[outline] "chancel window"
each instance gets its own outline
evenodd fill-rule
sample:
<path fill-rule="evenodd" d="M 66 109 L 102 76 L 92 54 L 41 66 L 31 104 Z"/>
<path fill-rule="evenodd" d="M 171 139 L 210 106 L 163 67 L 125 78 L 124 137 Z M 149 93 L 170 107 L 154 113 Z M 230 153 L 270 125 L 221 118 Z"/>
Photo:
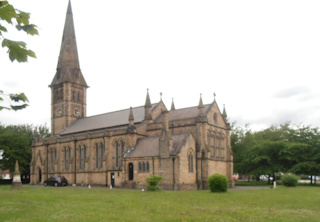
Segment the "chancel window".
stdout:
<path fill-rule="evenodd" d="M 217 141 L 217 137 L 215 133 L 214 135 L 214 152 L 213 156 L 216 157 L 217 153 L 217 145 L 216 147 Z"/>
<path fill-rule="evenodd" d="M 194 159 L 193 154 L 191 151 L 188 156 L 188 166 L 189 172 L 193 172 L 193 170 L 194 166 L 193 168 L 194 162 L 193 164 Z"/>
<path fill-rule="evenodd" d="M 96 145 L 96 168 L 99 168 L 99 146 L 97 142 Z"/>
<path fill-rule="evenodd" d="M 79 167 L 81 170 L 82 166 L 82 150 L 80 145 L 79 147 Z"/>
<path fill-rule="evenodd" d="M 54 152 L 52 149 L 50 155 L 51 153 L 51 160 L 50 158 L 51 165 L 51 169 L 53 172 L 54 168 L 54 159 L 53 154 L 54 156 L 53 152 Z"/>
<path fill-rule="evenodd" d="M 119 167 L 119 145 L 118 140 L 115 145 L 116 145 L 115 150 L 115 167 Z"/>
<path fill-rule="evenodd" d="M 87 150 L 85 144 L 84 146 L 84 154 L 83 163 L 85 169 L 86 154 Z"/>
<path fill-rule="evenodd" d="M 101 168 L 103 168 L 103 162 L 104 148 L 103 143 L 100 143 L 100 147 L 101 155 L 100 159 L 101 163 Z"/>
<path fill-rule="evenodd" d="M 100 144 L 96 143 L 96 168 L 103 168 L 103 160 L 104 150 L 104 146 L 102 142 Z"/>
<path fill-rule="evenodd" d="M 146 171 L 149 171 L 149 162 L 147 162 L 146 165 Z"/>
<path fill-rule="evenodd" d="M 68 157 L 70 162 L 71 156 L 71 151 L 70 147 L 65 147 L 64 152 L 65 167 L 64 165 L 66 171 L 68 167 L 67 162 L 68 164 Z"/>
<path fill-rule="evenodd" d="M 124 153 L 125 144 L 124 141 L 121 141 L 121 155 L 125 154 Z"/>
<path fill-rule="evenodd" d="M 64 167 L 66 171 L 67 168 L 67 150 L 65 147 L 64 154 L 65 166 Z"/>

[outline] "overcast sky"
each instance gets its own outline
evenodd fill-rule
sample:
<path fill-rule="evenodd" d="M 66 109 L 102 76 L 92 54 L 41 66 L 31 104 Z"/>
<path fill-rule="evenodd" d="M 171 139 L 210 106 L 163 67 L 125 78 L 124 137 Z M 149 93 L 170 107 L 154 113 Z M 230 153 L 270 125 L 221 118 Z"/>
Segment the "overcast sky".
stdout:
<path fill-rule="evenodd" d="M 242 126 L 247 123 L 255 130 L 267 128 L 272 124 L 280 124 L 290 121 L 295 124 L 302 124 L 320 127 L 320 89 L 319 85 L 320 61 L 320 1 L 271 0 L 267 1 L 251 0 L 218 1 L 184 0 L 179 1 L 169 0 L 153 1 L 149 0 L 111 1 L 80 1 L 72 0 L 72 7 L 81 69 L 89 87 L 87 94 L 87 112 L 88 116 L 144 105 L 147 87 L 149 90 L 152 103 L 158 102 L 162 91 L 164 102 L 169 110 L 173 98 L 177 109 L 198 105 L 201 92 L 204 104 L 212 103 L 215 91 L 218 105 L 222 112 L 224 103 L 230 121 Z M 0 120 L 2 124 L 50 124 L 51 112 L 50 108 L 51 98 L 49 85 L 53 78 L 56 70 L 67 8 L 68 0 L 45 1 L 41 0 L 12 0 L 11 3 L 18 9 L 31 13 L 31 22 L 39 27 L 39 36 L 31 37 L 12 29 L 4 36 L 9 39 L 25 41 L 30 49 L 36 52 L 37 59 L 31 59 L 26 64 L 11 63 L 5 50 L 0 47 L 0 89 L 11 93 L 24 92 L 30 100 L 30 106 L 22 111 L 1 111 Z"/>

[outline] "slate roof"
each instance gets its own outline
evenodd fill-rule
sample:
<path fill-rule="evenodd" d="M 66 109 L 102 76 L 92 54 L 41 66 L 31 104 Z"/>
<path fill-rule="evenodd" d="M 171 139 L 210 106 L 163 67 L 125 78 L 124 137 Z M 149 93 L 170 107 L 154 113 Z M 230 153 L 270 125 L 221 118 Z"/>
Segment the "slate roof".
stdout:
<path fill-rule="evenodd" d="M 185 119 L 189 119 L 196 118 L 198 115 L 199 111 L 198 106 L 194 106 L 196 107 L 192 107 L 186 108 L 173 110 L 169 111 L 169 115 L 168 116 L 169 122 L 171 121 L 175 121 Z M 206 104 L 208 105 L 204 105 L 204 111 L 206 114 L 212 104 Z M 161 123 L 162 121 L 162 115 L 161 115 L 153 122 L 157 123 Z"/>
<path fill-rule="evenodd" d="M 184 146 L 187 138 L 189 137 L 191 133 L 190 132 L 186 132 L 186 133 L 177 134 L 173 134 L 172 136 L 173 142 L 173 147 L 171 151 L 170 150 L 170 155 L 175 155 L 179 154 L 181 150 Z"/>
<path fill-rule="evenodd" d="M 152 137 L 142 138 L 138 139 L 137 143 L 134 147 L 130 149 L 124 154 L 124 158 L 128 158 L 147 157 L 156 157 L 160 155 L 159 150 L 159 136 L 156 136 Z M 184 147 L 186 139 L 191 135 L 188 131 L 187 133 L 177 134 L 173 134 L 172 137 L 173 143 L 173 147 L 171 151 L 170 150 L 170 155 L 175 155 L 179 154 L 182 148 Z"/>
<path fill-rule="evenodd" d="M 68 127 L 63 131 L 60 134 L 61 136 L 69 134 L 89 131 L 93 130 L 104 129 L 112 127 L 120 126 L 129 124 L 129 121 L 130 109 L 126 109 L 124 110 L 123 110 L 107 113 L 89 117 L 79 119 L 75 121 Z M 144 105 L 139 107 L 132 108 L 132 110 L 135 124 L 143 121 L 145 112 Z M 153 108 L 158 104 L 153 104 L 152 107 Z"/>
<path fill-rule="evenodd" d="M 159 137 L 157 136 L 155 137 L 153 137 L 141 138 L 137 140 L 137 145 L 136 143 L 135 147 L 129 149 L 124 155 L 125 158 L 136 157 L 154 157 L 159 156 Z"/>

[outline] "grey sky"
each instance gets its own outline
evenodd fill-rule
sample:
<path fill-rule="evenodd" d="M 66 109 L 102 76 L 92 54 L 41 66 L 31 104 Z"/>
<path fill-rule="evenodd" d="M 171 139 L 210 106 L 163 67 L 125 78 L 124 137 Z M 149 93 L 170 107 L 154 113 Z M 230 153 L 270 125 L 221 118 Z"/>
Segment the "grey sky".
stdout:
<path fill-rule="evenodd" d="M 319 85 L 320 57 L 319 1 L 276 0 L 264 1 L 249 0 L 239 1 L 168 1 L 77 1 L 73 0 L 72 4 L 81 70 L 89 86 L 87 101 L 87 115 L 92 115 L 144 105 L 146 89 L 149 88 L 152 103 L 159 101 L 161 91 L 166 105 L 169 109 L 173 97 L 177 109 L 198 105 L 200 93 L 203 97 L 203 102 L 207 104 L 213 102 L 213 92 L 217 94 L 216 99 L 221 110 L 225 103 L 228 116 L 231 122 L 236 121 L 240 126 L 249 123 L 253 129 L 262 129 L 274 124 L 280 124 L 287 121 L 320 127 L 319 101 L 320 89 Z M 68 0 L 58 0 L 53 4 L 40 0 L 16 0 L 11 2 L 17 8 L 31 13 L 31 22 L 39 26 L 40 36 L 30 37 L 15 31 L 5 37 L 10 39 L 27 41 L 28 47 L 36 52 L 38 59 L 32 59 L 26 64 L 11 63 L 3 49 L 0 54 L 1 68 L 0 89 L 10 92 L 25 92 L 30 101 L 30 106 L 25 110 L 17 112 L 1 111 L 0 121 L 5 124 L 50 124 L 50 90 L 48 86 L 51 82 L 56 70 Z"/>

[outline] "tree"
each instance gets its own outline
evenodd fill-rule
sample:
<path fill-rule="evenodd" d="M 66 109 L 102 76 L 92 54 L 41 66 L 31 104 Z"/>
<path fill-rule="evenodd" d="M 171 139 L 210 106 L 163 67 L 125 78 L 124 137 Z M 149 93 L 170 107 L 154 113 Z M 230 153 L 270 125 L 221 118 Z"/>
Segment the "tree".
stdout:
<path fill-rule="evenodd" d="M 231 126 L 231 145 L 234 157 L 233 161 L 234 163 L 234 171 L 240 174 L 247 174 L 251 171 L 250 168 L 250 159 L 246 158 L 248 157 L 248 153 L 251 149 L 253 146 L 252 133 L 250 129 L 249 130 L 249 125 L 246 125 L 244 129 L 235 125 L 237 124 L 234 121 Z"/>
<path fill-rule="evenodd" d="M 30 24 L 29 20 L 30 18 L 30 14 L 14 8 L 8 1 L 0 1 L 0 22 L 3 21 L 10 25 L 14 25 L 18 31 L 23 31 L 31 35 L 38 35 L 38 31 L 36 28 L 37 26 L 33 24 Z M 19 62 L 27 62 L 29 57 L 37 58 L 35 54 L 32 50 L 28 50 L 25 42 L 11 40 L 4 37 L 4 33 L 8 31 L 7 27 L 2 23 L 0 23 L 0 36 L 2 40 L 2 47 L 4 48 L 6 47 L 8 51 L 9 57 L 12 62 L 16 60 Z"/>
<path fill-rule="evenodd" d="M 275 172 L 288 172 L 301 173 L 309 175 L 318 175 L 320 167 L 320 137 L 318 128 L 314 128 L 302 126 L 293 126 L 288 123 L 286 123 L 279 126 L 272 126 L 264 130 L 252 133 L 250 130 L 246 130 L 233 126 L 231 140 L 234 157 L 234 171 L 240 173 L 250 175 L 255 175 L 258 179 L 260 175 L 267 175 L 275 177 Z"/>
<path fill-rule="evenodd" d="M 15 169 L 15 161 L 18 160 L 19 162 L 20 172 L 23 174 L 29 174 L 32 151 L 31 147 L 35 131 L 37 131 L 37 127 L 33 127 L 32 125 L 13 125 L 5 126 L 0 124 L 0 150 L 2 150 L 2 158 L 0 161 L 0 165 L 2 165 L 4 169 L 8 169 L 12 174 Z M 42 136 L 40 131 L 40 136 L 43 138 L 47 136 L 47 134 L 42 134 Z M 45 128 L 45 125 L 39 127 L 40 128 Z"/>

